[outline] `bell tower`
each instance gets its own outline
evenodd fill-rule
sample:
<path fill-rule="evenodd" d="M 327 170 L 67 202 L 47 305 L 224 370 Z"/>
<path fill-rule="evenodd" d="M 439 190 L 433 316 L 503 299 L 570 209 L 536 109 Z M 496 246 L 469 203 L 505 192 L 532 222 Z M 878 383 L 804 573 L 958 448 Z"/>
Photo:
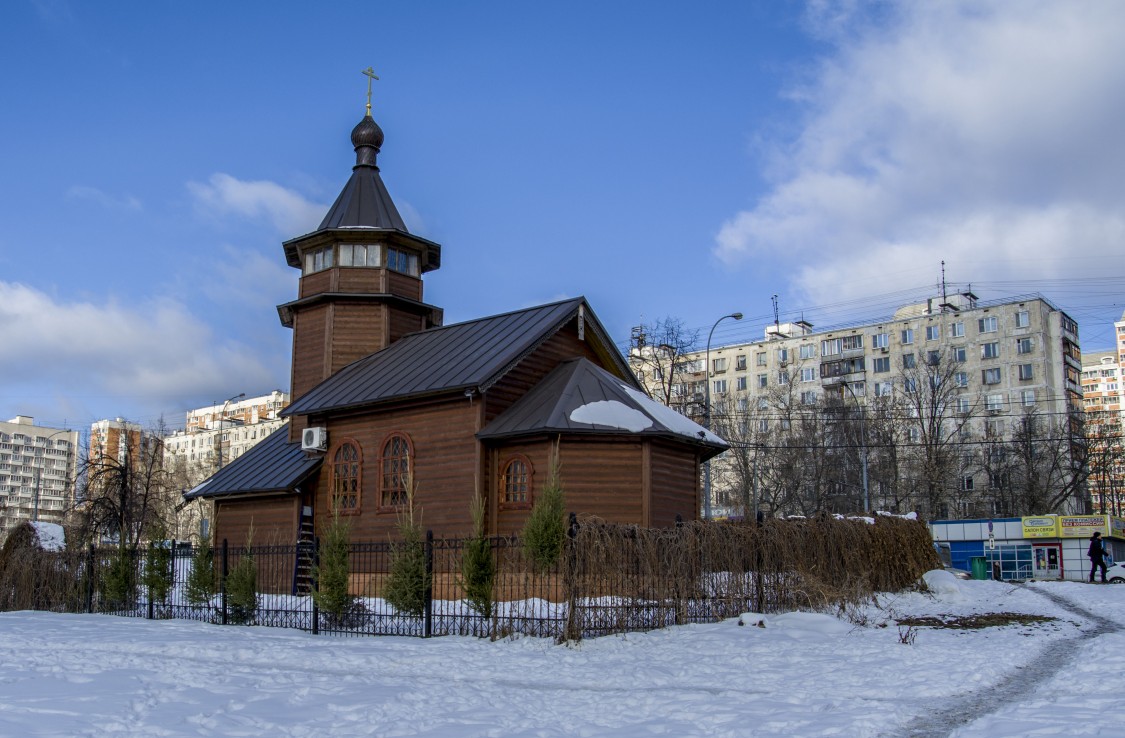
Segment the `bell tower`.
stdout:
<path fill-rule="evenodd" d="M 283 243 L 287 264 L 301 271 L 297 299 L 277 307 L 282 324 L 294 330 L 290 393 L 294 400 L 344 366 L 389 345 L 405 334 L 441 325 L 443 310 L 423 302 L 422 274 L 440 268 L 441 245 L 410 234 L 382 181 L 376 159 L 384 140 L 383 132 L 370 115 L 370 81 L 367 112 L 350 134 L 357 160 L 348 181 L 317 230 Z M 371 69 L 364 73 L 374 79 Z"/>

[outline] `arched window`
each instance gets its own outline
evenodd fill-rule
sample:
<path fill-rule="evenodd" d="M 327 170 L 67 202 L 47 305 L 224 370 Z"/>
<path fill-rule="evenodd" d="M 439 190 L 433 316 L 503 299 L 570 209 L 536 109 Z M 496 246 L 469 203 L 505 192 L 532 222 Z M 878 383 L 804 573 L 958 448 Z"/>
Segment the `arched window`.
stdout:
<path fill-rule="evenodd" d="M 520 455 L 510 458 L 503 467 L 500 479 L 500 503 L 502 507 L 529 507 L 532 502 L 532 494 L 533 472 L 530 462 L 526 457 Z"/>
<path fill-rule="evenodd" d="M 398 506 L 407 504 L 407 494 L 411 483 L 412 473 L 412 454 L 409 440 L 404 434 L 391 434 L 383 445 L 380 458 L 381 468 L 381 492 L 380 505 L 386 507 Z"/>
<path fill-rule="evenodd" d="M 342 514 L 357 514 L 360 508 L 361 494 L 361 459 L 358 445 L 354 442 L 349 440 L 342 443 L 333 455 L 332 476 L 333 489 L 332 494 L 332 505 Z"/>

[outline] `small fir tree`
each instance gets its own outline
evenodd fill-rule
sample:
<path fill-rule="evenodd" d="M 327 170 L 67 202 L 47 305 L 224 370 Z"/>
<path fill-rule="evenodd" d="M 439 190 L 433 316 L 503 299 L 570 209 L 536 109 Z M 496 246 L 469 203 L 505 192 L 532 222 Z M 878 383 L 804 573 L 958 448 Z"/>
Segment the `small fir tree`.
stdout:
<path fill-rule="evenodd" d="M 560 470 L 558 460 L 558 450 L 557 445 L 549 463 L 547 480 L 542 491 L 537 495 L 521 535 L 523 547 L 526 555 L 538 571 L 544 572 L 551 568 L 561 557 L 565 541 L 566 531 L 565 504 L 564 494 L 560 479 Z"/>
<path fill-rule="evenodd" d="M 128 607 L 135 601 L 136 593 L 136 579 L 135 552 L 122 543 L 111 556 L 106 569 L 100 580 L 100 591 L 104 603 L 112 610 L 124 609 Z"/>
<path fill-rule="evenodd" d="M 228 573 L 226 586 L 230 620 L 236 624 L 251 624 L 258 608 L 257 581 L 257 567 L 252 552 L 251 543 L 253 531 L 251 526 L 243 554 Z"/>
<path fill-rule="evenodd" d="M 349 593 L 349 569 L 350 525 L 341 517 L 338 507 L 334 507 L 330 524 L 324 532 L 319 548 L 319 560 L 313 571 L 313 577 L 317 586 L 311 595 L 320 610 L 333 625 L 343 625 L 357 611 L 359 604 L 356 597 Z"/>
<path fill-rule="evenodd" d="M 414 505 L 414 490 L 412 477 L 408 475 L 406 487 L 407 504 L 399 511 L 397 527 L 401 541 L 392 546 L 390 570 L 383 596 L 397 611 L 415 617 L 421 617 L 424 611 L 427 591 L 430 583 L 426 568 L 425 553 L 420 509 L 416 515 Z"/>
<path fill-rule="evenodd" d="M 495 573 L 495 563 L 492 555 L 491 544 L 485 534 L 484 499 L 479 494 L 474 496 L 470 509 L 474 526 L 474 535 L 466 543 L 461 562 L 461 585 L 471 608 L 485 617 L 491 617 L 493 605 L 492 590 Z"/>
<path fill-rule="evenodd" d="M 150 526 L 149 535 L 150 539 L 145 554 L 145 564 L 142 582 L 149 592 L 150 599 L 154 602 L 164 603 L 172 587 L 173 578 L 171 542 L 166 540 L 166 530 L 161 522 Z"/>
<path fill-rule="evenodd" d="M 209 539 L 205 539 L 200 541 L 193 553 L 191 566 L 185 589 L 185 595 L 189 603 L 197 606 L 210 603 L 215 593 L 215 568 L 213 548 Z"/>

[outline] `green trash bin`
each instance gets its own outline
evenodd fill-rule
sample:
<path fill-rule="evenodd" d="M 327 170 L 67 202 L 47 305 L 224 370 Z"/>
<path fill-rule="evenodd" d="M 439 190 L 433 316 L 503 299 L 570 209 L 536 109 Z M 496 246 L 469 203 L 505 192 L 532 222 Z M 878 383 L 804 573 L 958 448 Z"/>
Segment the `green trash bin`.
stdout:
<path fill-rule="evenodd" d="M 987 561 L 985 557 L 970 557 L 972 579 L 977 580 L 985 580 L 989 579 Z"/>

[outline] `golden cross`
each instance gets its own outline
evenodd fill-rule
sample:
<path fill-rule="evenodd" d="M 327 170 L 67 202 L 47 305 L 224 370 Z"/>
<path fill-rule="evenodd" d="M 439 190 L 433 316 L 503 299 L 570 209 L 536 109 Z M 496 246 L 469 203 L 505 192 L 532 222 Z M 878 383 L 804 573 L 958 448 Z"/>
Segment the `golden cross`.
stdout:
<path fill-rule="evenodd" d="M 367 97 L 366 108 L 367 114 L 370 115 L 371 107 L 372 81 L 380 79 L 374 72 L 373 67 L 369 67 L 361 73 L 368 77 Z"/>

